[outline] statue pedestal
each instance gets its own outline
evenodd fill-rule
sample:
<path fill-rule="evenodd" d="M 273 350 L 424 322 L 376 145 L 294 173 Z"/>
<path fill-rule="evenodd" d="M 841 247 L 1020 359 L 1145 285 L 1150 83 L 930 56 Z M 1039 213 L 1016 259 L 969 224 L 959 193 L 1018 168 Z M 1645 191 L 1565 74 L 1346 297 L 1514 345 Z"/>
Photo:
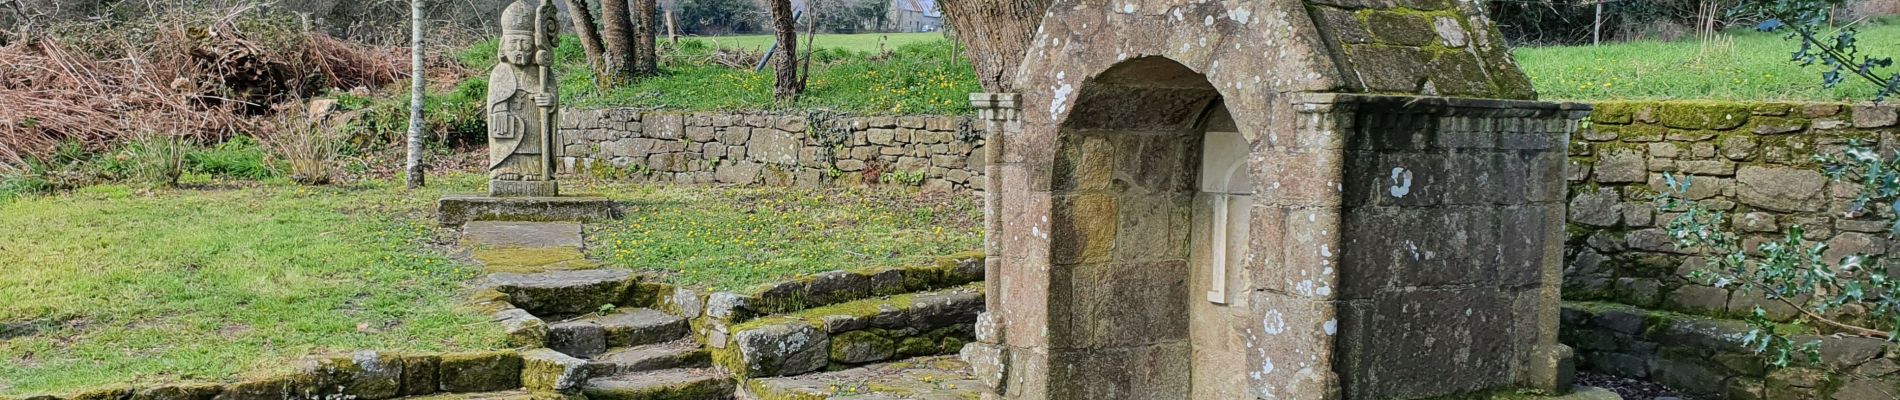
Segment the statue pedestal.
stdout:
<path fill-rule="evenodd" d="M 558 196 L 558 185 L 556 181 L 550 180 L 520 181 L 502 180 L 491 180 L 489 184 L 489 195 L 497 197 L 551 197 Z"/>
<path fill-rule="evenodd" d="M 438 221 L 445 226 L 460 226 L 467 222 L 480 220 L 549 222 L 564 221 L 591 222 L 620 218 L 623 214 L 618 204 L 604 197 L 592 196 L 546 197 L 505 197 L 470 195 L 452 195 L 441 198 L 438 202 Z"/>

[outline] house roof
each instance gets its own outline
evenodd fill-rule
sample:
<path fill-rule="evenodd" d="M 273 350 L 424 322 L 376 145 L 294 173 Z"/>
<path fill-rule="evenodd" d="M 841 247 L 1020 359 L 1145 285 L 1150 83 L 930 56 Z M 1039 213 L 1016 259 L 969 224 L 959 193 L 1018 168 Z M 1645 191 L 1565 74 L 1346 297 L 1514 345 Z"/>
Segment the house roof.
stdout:
<path fill-rule="evenodd" d="M 937 4 L 936 0 L 893 0 L 894 5 L 899 11 L 920 12 L 929 17 L 941 17 L 941 12 Z"/>

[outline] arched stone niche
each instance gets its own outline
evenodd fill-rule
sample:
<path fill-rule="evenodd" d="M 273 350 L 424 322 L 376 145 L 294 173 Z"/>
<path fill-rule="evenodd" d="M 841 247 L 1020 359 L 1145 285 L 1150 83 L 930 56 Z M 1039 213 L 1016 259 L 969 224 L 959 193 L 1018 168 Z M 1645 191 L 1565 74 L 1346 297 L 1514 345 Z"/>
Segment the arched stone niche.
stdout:
<path fill-rule="evenodd" d="M 1492 390 L 1567 389 L 1569 350 L 1556 342 L 1565 142 L 1588 109 L 1580 105 L 1537 102 L 1489 24 L 1471 4 L 1442 1 L 1066 1 L 1053 5 L 1019 75 L 1020 97 L 979 93 L 972 100 L 996 121 L 989 159 L 989 309 L 966 356 L 999 399 L 1413 399 Z"/>

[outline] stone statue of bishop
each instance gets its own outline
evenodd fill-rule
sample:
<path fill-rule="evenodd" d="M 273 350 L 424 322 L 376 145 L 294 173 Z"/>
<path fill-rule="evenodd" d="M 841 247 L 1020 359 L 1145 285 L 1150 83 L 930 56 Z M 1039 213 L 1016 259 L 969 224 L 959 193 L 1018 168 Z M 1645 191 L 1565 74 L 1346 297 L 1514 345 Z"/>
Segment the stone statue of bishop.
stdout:
<path fill-rule="evenodd" d="M 557 84 L 551 72 L 552 53 L 557 40 L 556 8 L 550 0 L 515 0 L 502 11 L 502 35 L 499 42 L 498 63 L 491 72 L 486 100 L 490 162 L 490 196 L 554 196 L 559 193 L 554 178 L 554 153 L 559 147 L 556 137 Z"/>

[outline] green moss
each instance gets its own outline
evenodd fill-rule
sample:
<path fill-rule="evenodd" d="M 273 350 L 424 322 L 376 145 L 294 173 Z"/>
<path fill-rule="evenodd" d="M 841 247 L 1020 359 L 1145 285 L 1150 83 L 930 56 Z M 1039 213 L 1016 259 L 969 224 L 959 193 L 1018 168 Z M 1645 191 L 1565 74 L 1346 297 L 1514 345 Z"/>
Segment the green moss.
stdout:
<path fill-rule="evenodd" d="M 1594 102 L 1590 118 L 1592 122 L 1603 124 L 1630 124 L 1639 109 L 1639 105 L 1649 103 L 1640 103 L 1620 101 Z M 1599 125 L 1598 129 L 1604 128 Z"/>
<path fill-rule="evenodd" d="M 1372 34 L 1382 43 L 1410 46 L 1427 46 L 1438 42 L 1438 36 L 1433 26 L 1432 14 L 1382 9 L 1367 9 L 1358 11 L 1356 15 Z"/>
<path fill-rule="evenodd" d="M 483 265 L 488 273 L 503 272 L 529 273 L 553 270 L 573 270 L 596 269 L 599 265 L 587 260 L 579 250 L 571 247 L 555 247 L 529 248 L 511 247 L 505 248 L 477 249 L 472 251 L 472 257 Z"/>
<path fill-rule="evenodd" d="M 1658 104 L 1655 110 L 1655 116 L 1660 124 L 1673 128 L 1684 129 L 1698 129 L 1729 130 L 1745 125 L 1752 114 L 1752 106 L 1742 103 L 1702 101 L 1672 101 Z"/>
<path fill-rule="evenodd" d="M 847 332 L 831 336 L 830 350 L 829 357 L 834 362 L 846 362 L 855 356 L 851 352 L 866 352 L 871 354 L 872 358 L 887 359 L 898 352 L 897 343 L 890 338 L 887 331 L 880 329 L 866 329 Z"/>

